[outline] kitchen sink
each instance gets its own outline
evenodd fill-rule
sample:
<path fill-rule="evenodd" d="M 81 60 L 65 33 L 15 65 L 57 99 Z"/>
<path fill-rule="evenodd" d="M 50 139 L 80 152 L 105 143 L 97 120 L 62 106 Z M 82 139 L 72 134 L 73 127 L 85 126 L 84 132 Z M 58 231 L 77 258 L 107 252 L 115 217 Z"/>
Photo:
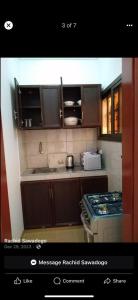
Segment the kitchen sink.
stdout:
<path fill-rule="evenodd" d="M 48 173 L 52 173 L 57 171 L 57 168 L 41 167 L 43 168 L 37 168 L 33 169 L 32 174 Z"/>

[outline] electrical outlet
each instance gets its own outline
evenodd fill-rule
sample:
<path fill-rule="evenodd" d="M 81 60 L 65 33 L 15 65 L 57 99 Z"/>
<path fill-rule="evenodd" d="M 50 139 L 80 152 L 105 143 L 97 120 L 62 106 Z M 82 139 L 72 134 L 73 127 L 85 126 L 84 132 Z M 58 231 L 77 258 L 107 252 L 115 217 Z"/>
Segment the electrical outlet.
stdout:
<path fill-rule="evenodd" d="M 64 164 L 64 161 L 62 160 L 58 160 L 58 164 L 60 165 Z"/>

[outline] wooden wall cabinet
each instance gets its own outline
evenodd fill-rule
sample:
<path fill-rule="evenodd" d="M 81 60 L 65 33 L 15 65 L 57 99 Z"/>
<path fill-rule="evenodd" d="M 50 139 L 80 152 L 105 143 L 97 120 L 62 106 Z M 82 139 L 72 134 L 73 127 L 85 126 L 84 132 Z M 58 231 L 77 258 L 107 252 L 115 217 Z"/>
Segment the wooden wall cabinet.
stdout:
<path fill-rule="evenodd" d="M 122 137 L 122 86 L 121 82 L 122 80 L 122 76 L 120 75 L 103 91 L 102 90 L 101 111 L 101 129 L 99 132 L 99 139 L 103 140 L 112 141 L 121 141 Z"/>
<path fill-rule="evenodd" d="M 20 86 L 15 78 L 16 96 L 16 108 L 14 112 L 15 119 L 18 127 L 24 129 L 35 129 L 56 128 L 61 128 L 61 93 L 60 86 Z"/>
<path fill-rule="evenodd" d="M 52 227 L 56 226 L 77 225 L 81 224 L 80 215 L 80 202 L 82 197 L 84 193 L 104 192 L 108 192 L 108 180 L 107 176 L 98 176 L 96 177 L 74 178 L 68 179 L 64 179 L 45 181 L 39 181 L 21 182 L 21 187 L 22 201 L 23 211 L 24 225 L 25 229 L 35 228 Z"/>
<path fill-rule="evenodd" d="M 27 129 L 69 128 L 92 127 L 96 127 L 100 126 L 100 95 L 101 87 L 99 84 L 95 85 L 67 85 L 43 86 L 19 85 L 15 78 L 16 102 L 16 106 L 14 110 L 14 115 L 16 122 L 18 128 Z M 74 126 L 66 126 L 63 118 L 70 117 L 74 116 L 78 118 L 78 123 Z M 66 102 L 72 100 L 75 102 L 72 106 L 66 106 Z M 81 100 L 81 104 L 78 104 L 78 100 Z"/>

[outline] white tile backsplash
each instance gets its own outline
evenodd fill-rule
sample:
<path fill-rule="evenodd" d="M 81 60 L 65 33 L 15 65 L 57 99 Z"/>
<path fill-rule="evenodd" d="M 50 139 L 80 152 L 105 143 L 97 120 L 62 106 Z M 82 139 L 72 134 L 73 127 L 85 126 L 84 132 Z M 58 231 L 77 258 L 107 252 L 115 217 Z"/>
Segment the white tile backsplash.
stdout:
<path fill-rule="evenodd" d="M 57 153 L 65 153 L 66 151 L 66 142 L 62 142 L 63 141 L 59 142 L 53 142 L 47 143 L 47 147 L 48 153 L 54 153 L 52 154 Z"/>
<path fill-rule="evenodd" d="M 61 167 L 65 166 L 67 154 L 73 154 L 74 156 L 75 165 L 80 165 L 80 153 L 84 151 L 90 151 L 97 148 L 102 148 L 103 152 L 104 165 L 108 173 L 108 187 L 109 191 L 115 191 L 113 190 L 122 191 L 122 161 L 121 157 L 122 153 L 122 144 L 117 142 L 97 141 L 97 128 L 79 128 L 77 129 L 63 129 L 41 130 L 27 130 L 19 134 L 20 158 L 21 173 L 27 168 L 25 167 L 31 168 L 40 167 L 44 167 L 48 166 L 52 168 L 57 167 Z M 39 153 L 39 143 L 42 142 L 42 149 L 44 153 L 42 154 Z"/>
<path fill-rule="evenodd" d="M 26 130 L 25 129 L 24 134 L 25 143 L 40 142 L 46 142 L 47 138 L 47 131 L 45 130 Z"/>
<path fill-rule="evenodd" d="M 80 153 L 86 151 L 86 142 L 84 141 L 74 141 L 72 142 L 67 142 L 67 153 Z"/>
<path fill-rule="evenodd" d="M 97 129 L 95 128 L 82 128 L 78 129 L 68 129 L 66 130 L 67 140 L 68 142 L 77 141 L 90 141 L 95 140 L 96 142 L 97 138 Z"/>
<path fill-rule="evenodd" d="M 83 129 L 68 129 L 67 132 L 67 141 L 73 142 L 74 141 L 83 141 L 84 139 Z"/>
<path fill-rule="evenodd" d="M 95 150 L 96 152 L 97 148 L 97 141 L 93 140 L 95 141 L 86 141 L 86 151 L 90 151 Z"/>
<path fill-rule="evenodd" d="M 35 156 L 31 156 L 27 157 L 27 162 L 28 168 L 32 168 L 43 167 L 47 167 L 48 165 L 47 155 L 33 155 Z"/>
<path fill-rule="evenodd" d="M 27 163 L 27 168 L 41 167 L 49 165 L 49 167 L 60 167 L 64 166 L 67 154 L 73 154 L 74 156 L 75 164 L 78 165 L 80 164 L 80 153 L 84 151 L 90 151 L 94 148 L 97 148 L 97 129 L 93 128 L 79 128 L 77 129 L 62 129 L 40 130 L 27 130 L 23 132 L 22 137 L 23 142 L 24 146 L 24 151 Z M 44 153 L 42 154 L 39 153 L 39 143 L 42 142 L 42 149 Z"/>
<path fill-rule="evenodd" d="M 59 141 L 57 142 L 66 141 L 66 130 L 62 129 L 53 129 L 51 130 L 47 130 L 47 140 L 48 144 L 50 142 L 54 142 Z"/>
<path fill-rule="evenodd" d="M 78 166 L 80 165 L 80 153 L 78 153 L 76 154 L 75 152 L 74 157 L 75 165 Z"/>
<path fill-rule="evenodd" d="M 55 154 L 48 154 L 48 165 L 50 168 L 54 168 L 61 167 L 65 166 L 66 158 L 66 153 L 57 153 Z"/>
<path fill-rule="evenodd" d="M 26 155 L 29 156 L 39 155 L 40 154 L 39 149 L 39 142 L 30 142 L 25 144 L 26 150 Z M 42 142 L 42 150 L 43 154 L 47 154 L 47 144 L 44 142 Z"/>
<path fill-rule="evenodd" d="M 93 128 L 93 130 L 89 129 L 91 128 L 88 128 L 84 129 L 84 135 L 85 139 L 83 140 L 90 141 L 97 141 L 97 128 Z"/>

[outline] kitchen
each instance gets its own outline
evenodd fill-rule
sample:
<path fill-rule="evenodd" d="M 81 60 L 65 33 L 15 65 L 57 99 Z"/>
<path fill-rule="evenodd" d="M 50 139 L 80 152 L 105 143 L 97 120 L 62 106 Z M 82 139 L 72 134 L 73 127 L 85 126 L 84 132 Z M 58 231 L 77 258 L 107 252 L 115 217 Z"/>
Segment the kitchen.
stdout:
<path fill-rule="evenodd" d="M 111 218 L 97 218 L 99 232 L 92 232 L 93 225 L 87 224 L 87 216 L 85 223 L 83 218 L 86 214 L 83 199 L 85 194 L 104 194 L 106 198 L 111 197 L 116 203 L 121 203 L 122 181 L 122 148 L 121 135 L 122 131 L 121 122 L 121 88 L 122 58 L 11 58 L 2 58 L 2 104 L 1 111 L 4 147 L 7 181 L 11 235 L 9 239 L 32 240 L 50 242 L 117 242 L 122 241 L 122 212 Z M 114 104 L 117 100 L 118 110 L 113 109 Z M 115 112 L 111 118 L 111 110 Z M 113 94 L 114 99 L 112 104 Z"/>

